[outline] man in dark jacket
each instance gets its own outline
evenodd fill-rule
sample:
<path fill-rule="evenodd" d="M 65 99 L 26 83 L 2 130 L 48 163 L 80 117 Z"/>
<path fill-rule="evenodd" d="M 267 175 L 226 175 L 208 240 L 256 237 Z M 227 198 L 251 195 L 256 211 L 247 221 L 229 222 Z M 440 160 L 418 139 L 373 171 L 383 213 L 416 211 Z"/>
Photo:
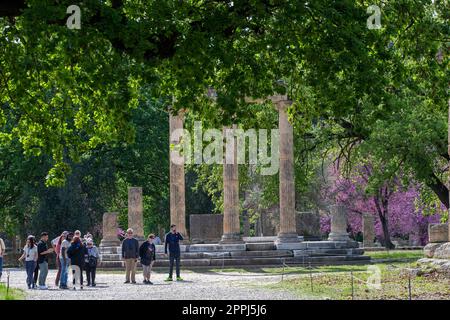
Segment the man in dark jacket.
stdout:
<path fill-rule="evenodd" d="M 166 281 L 172 281 L 173 271 L 173 267 L 175 261 L 176 264 L 176 269 L 177 281 L 181 281 L 183 280 L 180 276 L 180 248 L 179 241 L 183 240 L 182 235 L 176 231 L 176 225 L 172 224 L 170 232 L 166 234 L 165 239 L 165 254 L 169 253 L 170 266 L 169 271 L 169 275 Z"/>
<path fill-rule="evenodd" d="M 137 283 L 135 279 L 136 269 L 136 263 L 139 256 L 139 242 L 133 236 L 133 229 L 129 228 L 126 234 L 126 239 L 122 243 L 122 257 L 125 261 L 126 273 L 126 279 L 125 283 L 130 283 L 130 279 L 133 284 Z"/>

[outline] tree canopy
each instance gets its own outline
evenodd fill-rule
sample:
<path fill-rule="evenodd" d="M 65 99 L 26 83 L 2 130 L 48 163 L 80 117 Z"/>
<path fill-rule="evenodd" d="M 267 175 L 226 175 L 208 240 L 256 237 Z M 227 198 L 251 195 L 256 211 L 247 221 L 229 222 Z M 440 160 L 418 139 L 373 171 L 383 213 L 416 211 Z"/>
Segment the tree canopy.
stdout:
<path fill-rule="evenodd" d="M 100 149 L 132 143 L 138 133 L 134 120 L 135 112 L 144 112 L 142 102 L 154 99 L 161 110 L 186 109 L 213 125 L 236 123 L 246 126 L 254 123 L 255 115 L 267 106 L 249 105 L 244 99 L 249 96 L 262 98 L 275 93 L 287 93 L 294 103 L 289 111 L 297 139 L 297 176 L 309 177 L 304 166 L 313 151 L 323 156 L 332 148 L 350 166 L 369 154 L 374 159 L 375 173 L 368 184 L 374 190 L 402 169 L 405 177 L 424 182 L 444 204 L 448 207 L 446 136 L 448 100 L 448 52 L 449 46 L 448 1 L 402 0 L 381 3 L 381 29 L 367 28 L 367 7 L 372 3 L 361 0 L 292 1 L 288 0 L 210 1 L 149 0 L 137 1 L 113 0 L 106 1 L 88 0 L 78 2 L 81 12 L 81 29 L 68 29 L 66 8 L 74 1 L 64 0 L 2 1 L 0 8 L 0 144 L 3 152 L 13 145 L 12 154 L 20 158 L 23 152 L 27 160 L 17 168 L 17 173 L 30 177 L 25 164 L 45 157 L 48 164 L 47 171 L 29 179 L 45 179 L 46 186 L 62 186 L 76 163 Z M 211 86 L 218 94 L 213 103 L 206 93 Z M 1 159 L 3 168 L 14 168 L 5 164 L 11 159 Z"/>

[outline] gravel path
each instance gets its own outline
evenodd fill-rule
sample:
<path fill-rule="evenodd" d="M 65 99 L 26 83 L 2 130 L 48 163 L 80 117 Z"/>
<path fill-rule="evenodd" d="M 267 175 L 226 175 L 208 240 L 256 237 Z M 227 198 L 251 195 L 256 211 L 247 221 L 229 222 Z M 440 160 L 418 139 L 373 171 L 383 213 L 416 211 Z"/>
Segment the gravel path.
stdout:
<path fill-rule="evenodd" d="M 261 283 L 267 284 L 280 281 L 280 276 L 266 275 L 259 273 L 245 273 L 241 274 L 232 272 L 216 273 L 211 272 L 191 271 L 182 273 L 184 281 L 180 282 L 164 282 L 167 274 L 160 271 L 152 273 L 152 281 L 154 285 L 142 285 L 142 274 L 138 273 L 136 278 L 138 283 L 134 285 L 130 284 L 123 284 L 125 274 L 117 272 L 99 272 L 97 276 L 97 287 L 86 287 L 82 290 L 61 290 L 53 286 L 56 272 L 50 269 L 47 281 L 50 290 L 27 290 L 25 282 L 26 276 L 24 270 L 10 269 L 10 286 L 25 290 L 27 299 L 52 300 L 68 299 L 73 300 L 146 300 L 187 299 L 191 300 L 202 299 L 226 300 L 237 299 L 245 300 L 258 299 L 277 300 L 297 299 L 293 294 L 283 291 L 261 288 Z M 4 270 L 2 281 L 6 281 L 6 270 Z M 69 275 L 69 284 L 72 279 Z"/>

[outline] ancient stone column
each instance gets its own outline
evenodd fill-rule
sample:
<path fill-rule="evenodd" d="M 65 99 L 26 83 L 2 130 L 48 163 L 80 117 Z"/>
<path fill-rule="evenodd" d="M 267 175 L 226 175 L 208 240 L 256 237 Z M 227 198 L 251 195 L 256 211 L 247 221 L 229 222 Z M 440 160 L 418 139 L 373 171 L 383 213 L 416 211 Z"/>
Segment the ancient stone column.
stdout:
<path fill-rule="evenodd" d="M 290 104 L 290 101 L 280 101 L 276 103 L 279 115 L 279 133 L 280 137 L 279 142 L 279 187 L 280 209 L 280 222 L 277 243 L 290 242 L 299 242 L 296 227 L 295 200 L 294 169 L 294 157 L 293 134 L 293 126 L 289 123 L 286 110 Z"/>
<path fill-rule="evenodd" d="M 223 205 L 224 209 L 223 224 L 223 233 L 221 243 L 235 243 L 242 242 L 242 238 L 240 232 L 239 207 L 239 185 L 238 174 L 237 151 L 237 141 L 232 128 L 224 128 L 223 130 L 226 141 L 225 158 L 223 166 Z"/>
<path fill-rule="evenodd" d="M 133 229 L 134 233 L 134 237 L 139 240 L 144 240 L 144 230 L 143 225 L 144 227 L 143 214 L 143 196 L 141 187 L 129 187 L 128 190 L 128 227 Z"/>
<path fill-rule="evenodd" d="M 107 212 L 103 214 L 102 238 L 100 245 L 102 247 L 109 247 L 120 246 L 120 241 L 117 234 L 118 224 L 118 212 Z"/>
<path fill-rule="evenodd" d="M 177 226 L 177 230 L 183 235 L 185 241 L 188 240 L 188 236 L 186 228 L 185 207 L 185 180 L 184 161 L 184 157 L 179 155 L 179 147 L 181 140 L 181 136 L 173 134 L 175 130 L 183 130 L 184 112 L 181 111 L 176 115 L 169 114 L 170 134 L 170 143 L 171 147 L 170 154 L 170 224 L 174 224 Z"/>
<path fill-rule="evenodd" d="M 364 213 L 366 214 L 363 214 L 363 246 L 366 247 L 373 247 L 374 245 L 375 232 L 374 229 L 374 216 L 368 213 Z"/>
<path fill-rule="evenodd" d="M 346 208 L 341 205 L 334 205 L 330 207 L 331 215 L 331 231 L 329 235 L 328 240 L 335 241 L 350 241 L 350 239 L 347 230 L 347 215 Z"/>

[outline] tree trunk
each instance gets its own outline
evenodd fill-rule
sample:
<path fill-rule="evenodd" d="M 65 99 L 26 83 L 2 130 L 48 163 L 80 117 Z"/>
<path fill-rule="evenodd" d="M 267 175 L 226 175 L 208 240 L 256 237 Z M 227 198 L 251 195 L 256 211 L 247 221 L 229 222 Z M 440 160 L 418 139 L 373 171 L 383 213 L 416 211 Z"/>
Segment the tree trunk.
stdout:
<path fill-rule="evenodd" d="M 448 209 L 450 208 L 449 203 L 449 191 L 446 185 L 433 173 L 431 174 L 430 175 L 430 180 L 426 183 L 429 188 L 437 195 L 439 199 L 442 203 Z"/>
<path fill-rule="evenodd" d="M 389 250 L 395 248 L 395 245 L 391 242 L 389 230 L 388 225 L 388 210 L 387 208 L 388 202 L 387 200 L 383 202 L 383 206 L 380 205 L 379 200 L 383 197 L 375 196 L 374 199 L 375 204 L 382 226 L 384 240 L 384 244 L 385 248 Z"/>
<path fill-rule="evenodd" d="M 384 245 L 386 249 L 390 250 L 395 248 L 395 246 L 391 241 L 390 234 L 388 226 L 388 221 L 387 217 L 386 217 L 381 214 L 379 214 L 380 218 L 380 221 L 382 225 L 383 234 L 384 238 Z"/>

